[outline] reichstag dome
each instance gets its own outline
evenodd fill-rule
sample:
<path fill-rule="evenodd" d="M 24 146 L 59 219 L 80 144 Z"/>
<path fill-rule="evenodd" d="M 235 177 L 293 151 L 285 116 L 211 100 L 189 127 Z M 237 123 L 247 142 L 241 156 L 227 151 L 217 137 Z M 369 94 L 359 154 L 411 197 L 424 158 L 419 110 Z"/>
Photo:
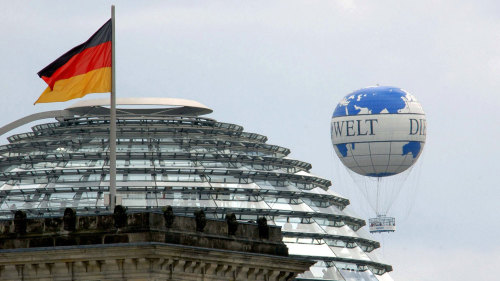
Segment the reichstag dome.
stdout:
<path fill-rule="evenodd" d="M 241 221 L 256 221 L 258 217 L 265 216 L 269 224 L 281 226 L 290 255 L 305 256 L 318 261 L 309 271 L 300 275 L 297 280 L 387 281 L 393 279 L 387 274 L 393 268 L 376 257 L 380 244 L 372 239 L 366 230 L 365 221 L 352 215 L 346 210 L 349 200 L 331 191 L 331 181 L 310 175 L 311 164 L 289 158 L 290 149 L 267 143 L 267 136 L 244 131 L 242 126 L 218 121 L 204 116 L 213 111 L 198 102 L 169 98 L 117 98 L 117 203 L 127 207 L 129 212 L 148 209 L 159 212 L 169 204 L 176 214 L 192 215 L 195 210 L 204 209 L 208 218 L 224 219 L 226 213 L 233 212 Z M 29 217 L 61 216 L 67 206 L 73 208 L 80 214 L 109 213 L 107 198 L 109 191 L 109 100 L 84 100 L 64 110 L 43 112 L 24 117 L 0 128 L 1 135 L 28 123 L 36 122 L 31 131 L 8 137 L 8 144 L 0 146 L 0 219 L 12 218 L 15 210 L 24 210 Z M 51 118 L 49 124 L 40 121 Z"/>

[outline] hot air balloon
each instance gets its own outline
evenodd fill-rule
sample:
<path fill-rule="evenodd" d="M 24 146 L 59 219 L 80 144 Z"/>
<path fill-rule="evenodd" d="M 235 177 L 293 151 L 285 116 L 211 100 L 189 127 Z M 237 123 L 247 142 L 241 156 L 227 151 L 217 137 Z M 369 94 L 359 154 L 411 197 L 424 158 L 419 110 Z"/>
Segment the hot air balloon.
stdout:
<path fill-rule="evenodd" d="M 374 86 L 358 90 L 344 97 L 336 107 L 333 113 L 331 123 L 331 138 L 334 149 L 342 164 L 350 170 L 352 175 L 358 175 L 365 179 L 364 186 L 371 182 L 375 183 L 366 194 L 377 217 L 369 220 L 370 232 L 383 232 L 395 230 L 395 218 L 386 216 L 388 211 L 393 202 L 386 202 L 396 198 L 402 185 L 399 180 L 392 180 L 402 174 L 409 173 L 409 168 L 413 166 L 421 154 L 426 140 L 426 118 L 422 107 L 415 97 L 403 89 L 387 86 Z M 387 201 L 387 197 L 393 198 Z"/>

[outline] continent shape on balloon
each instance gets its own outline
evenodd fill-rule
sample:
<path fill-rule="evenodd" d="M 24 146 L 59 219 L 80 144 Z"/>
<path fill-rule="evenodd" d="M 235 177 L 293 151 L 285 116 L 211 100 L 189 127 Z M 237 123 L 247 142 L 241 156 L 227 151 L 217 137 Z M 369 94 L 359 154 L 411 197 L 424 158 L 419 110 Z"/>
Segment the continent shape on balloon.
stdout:
<path fill-rule="evenodd" d="M 337 155 L 345 166 L 360 175 L 374 177 L 383 177 L 398 174 L 406 170 L 413 165 L 421 154 L 426 140 L 426 117 L 421 105 L 413 95 L 400 88 L 388 86 L 374 86 L 358 90 L 344 97 L 335 108 L 331 121 L 331 137 L 333 146 Z"/>

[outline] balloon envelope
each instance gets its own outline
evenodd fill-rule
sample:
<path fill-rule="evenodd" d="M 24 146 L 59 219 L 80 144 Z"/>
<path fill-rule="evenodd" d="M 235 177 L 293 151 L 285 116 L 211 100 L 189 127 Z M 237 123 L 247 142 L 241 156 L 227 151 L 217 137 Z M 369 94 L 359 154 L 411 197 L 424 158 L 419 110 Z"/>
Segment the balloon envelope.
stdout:
<path fill-rule="evenodd" d="M 333 114 L 331 122 L 331 138 L 334 149 L 343 164 L 351 170 L 363 176 L 382 177 L 398 174 L 406 170 L 414 164 L 422 152 L 426 138 L 426 119 L 425 114 L 420 104 L 413 95 L 399 88 L 386 86 L 374 86 L 358 90 L 344 97 L 337 106 Z"/>

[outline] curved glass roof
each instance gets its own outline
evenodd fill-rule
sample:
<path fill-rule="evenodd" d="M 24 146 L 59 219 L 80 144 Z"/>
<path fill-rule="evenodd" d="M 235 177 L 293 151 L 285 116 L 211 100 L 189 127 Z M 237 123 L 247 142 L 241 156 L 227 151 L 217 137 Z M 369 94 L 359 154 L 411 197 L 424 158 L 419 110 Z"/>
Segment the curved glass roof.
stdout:
<path fill-rule="evenodd" d="M 266 216 L 268 223 L 280 226 L 291 255 L 307 256 L 319 260 L 311 270 L 299 276 L 298 280 L 392 280 L 385 273 L 392 270 L 391 266 L 372 257 L 380 244 L 364 233 L 365 221 L 346 212 L 345 207 L 350 203 L 347 199 L 330 191 L 331 182 L 310 174 L 311 164 L 287 158 L 290 149 L 268 143 L 265 136 L 244 131 L 242 126 L 219 122 L 212 119 L 184 114 L 172 115 L 172 111 L 117 110 L 117 198 L 129 211 L 149 209 L 158 211 L 170 204 L 177 214 L 189 215 L 203 207 L 208 217 L 222 220 L 227 212 L 234 212 L 239 220 L 255 220 L 260 216 Z M 66 110 L 62 116 L 55 116 L 58 121 L 34 126 L 31 132 L 9 136 L 9 144 L 0 146 L 0 218 L 11 218 L 16 210 L 24 210 L 32 217 L 61 216 L 67 206 L 76 209 L 78 213 L 110 212 L 106 199 L 109 192 L 109 116 L 102 115 L 102 110 L 84 110 L 79 109 L 69 116 Z"/>

